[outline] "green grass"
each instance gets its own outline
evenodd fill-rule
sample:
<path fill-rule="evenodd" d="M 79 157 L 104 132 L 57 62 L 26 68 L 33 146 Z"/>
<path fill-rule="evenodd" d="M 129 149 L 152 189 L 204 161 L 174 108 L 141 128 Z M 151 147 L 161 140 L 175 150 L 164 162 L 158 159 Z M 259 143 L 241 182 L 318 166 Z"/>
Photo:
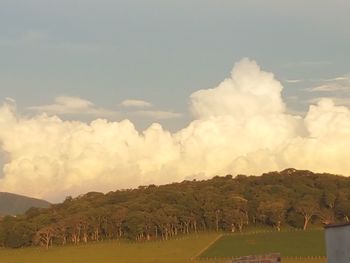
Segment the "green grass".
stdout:
<path fill-rule="evenodd" d="M 325 254 L 324 241 L 324 232 L 321 230 L 314 230 L 306 232 L 301 231 L 287 232 L 276 232 L 224 235 L 215 242 L 219 235 L 216 233 L 186 236 L 179 239 L 166 241 L 138 243 L 116 242 L 116 241 L 96 243 L 91 243 L 87 245 L 56 247 L 51 248 L 47 250 L 41 248 L 9 249 L 0 249 L 0 263 L 69 263 L 93 263 L 97 262 L 110 263 L 159 263 L 163 262 L 170 263 L 182 263 L 187 262 L 198 263 L 211 263 L 215 262 L 226 263 L 230 262 L 227 257 L 255 254 L 261 254 L 271 252 L 280 252 L 285 256 L 290 256 L 282 258 L 283 263 L 326 263 L 325 258 L 311 258 L 307 256 L 322 256 Z M 209 260 L 202 259 L 210 256 Z M 200 257 L 195 258 L 199 253 Z"/>
<path fill-rule="evenodd" d="M 300 257 L 321 256 L 325 256 L 325 247 L 324 230 L 312 230 L 310 231 L 298 231 L 276 232 L 241 234 L 224 235 L 200 255 L 200 258 L 220 258 L 237 257 L 246 255 L 263 254 L 274 252 L 278 252 L 281 253 L 282 257 Z"/>
<path fill-rule="evenodd" d="M 327 261 L 325 257 L 323 258 L 311 258 L 305 257 L 307 258 L 300 257 L 297 257 L 293 258 L 282 258 L 282 262 L 285 263 L 327 263 Z M 233 261 L 226 258 L 217 258 L 215 259 L 203 260 L 197 263 L 230 263 Z"/>
<path fill-rule="evenodd" d="M 290 258 L 282 259 L 282 262 L 285 263 L 327 263 L 327 261 L 325 257 L 323 258 L 300 258 L 296 257 L 298 258 Z"/>
<path fill-rule="evenodd" d="M 175 263 L 190 262 L 193 257 L 219 235 L 217 234 L 202 234 L 200 235 L 192 235 L 176 240 L 153 242 L 138 243 L 112 242 L 92 243 L 87 245 L 56 247 L 51 248 L 47 250 L 39 248 L 29 248 L 13 250 L 7 249 L 0 249 L 0 263 L 59 263 L 96 263 L 100 262 L 107 263 L 158 263 L 164 262 Z"/>

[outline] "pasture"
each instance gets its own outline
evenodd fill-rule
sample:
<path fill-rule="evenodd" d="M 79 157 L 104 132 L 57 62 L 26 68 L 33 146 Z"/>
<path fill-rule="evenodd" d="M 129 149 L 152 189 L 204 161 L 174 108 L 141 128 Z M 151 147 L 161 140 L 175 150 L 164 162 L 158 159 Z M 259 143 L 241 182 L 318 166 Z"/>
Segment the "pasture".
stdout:
<path fill-rule="evenodd" d="M 95 263 L 99 262 L 108 263 L 156 263 L 167 262 L 171 263 L 190 262 L 191 258 L 219 235 L 215 234 L 202 234 L 200 235 L 193 235 L 177 239 L 166 241 L 159 241 L 139 243 L 118 242 L 114 241 L 97 243 L 93 243 L 86 245 L 71 246 L 57 247 L 53 247 L 47 250 L 41 248 L 7 249 L 0 250 L 0 262 L 3 263 L 64 263 Z"/>
<path fill-rule="evenodd" d="M 252 234 L 254 233 L 227 235 L 220 236 L 216 233 L 202 234 L 187 236 L 177 239 L 166 241 L 162 241 L 146 242 L 142 243 L 110 241 L 74 246 L 54 247 L 47 250 L 40 248 L 8 249 L 0 249 L 0 262 L 3 263 L 48 263 L 93 263 L 97 262 L 112 263 L 156 263 L 160 262 L 173 263 L 193 262 L 194 263 L 210 263 L 215 262 L 228 263 L 230 257 L 248 254 L 256 254 L 274 251 L 279 251 L 287 257 L 282 258 L 282 262 L 287 263 L 326 263 L 325 257 L 314 257 L 324 255 L 324 242 L 323 231 L 319 230 L 304 232 L 300 231 L 276 233 L 278 232 Z"/>
<path fill-rule="evenodd" d="M 274 232 L 247 233 L 223 235 L 213 244 L 199 255 L 199 258 L 203 259 L 232 258 L 246 255 L 263 254 L 275 252 L 280 252 L 283 259 L 292 258 L 301 260 L 303 258 L 321 258 L 325 256 L 325 247 L 324 230 L 311 230 L 309 231 L 296 231 Z"/>

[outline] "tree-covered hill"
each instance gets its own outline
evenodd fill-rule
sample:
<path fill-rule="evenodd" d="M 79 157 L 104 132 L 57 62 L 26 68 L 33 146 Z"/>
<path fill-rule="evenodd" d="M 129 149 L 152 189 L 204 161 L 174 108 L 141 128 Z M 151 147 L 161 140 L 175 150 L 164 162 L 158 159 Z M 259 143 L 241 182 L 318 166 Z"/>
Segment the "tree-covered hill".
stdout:
<path fill-rule="evenodd" d="M 46 201 L 15 194 L 3 192 L 0 192 L 0 216 L 3 215 L 16 215 L 25 213 L 28 209 L 32 207 L 47 208 L 50 206 L 50 203 Z"/>
<path fill-rule="evenodd" d="M 11 217 L 5 217 L 0 224 L 0 244 L 9 247 L 19 247 L 33 245 L 42 245 L 48 247 L 53 244 L 62 245 L 71 243 L 76 244 L 80 243 L 95 242 L 108 239 L 130 239 L 142 241 L 161 239 L 165 240 L 178 235 L 184 235 L 201 231 L 218 231 L 239 232 L 250 226 L 263 225 L 274 227 L 278 231 L 288 226 L 302 229 L 306 229 L 313 224 L 321 225 L 335 222 L 348 221 L 350 217 L 350 178 L 328 174 L 320 174 L 292 169 L 288 169 L 281 172 L 273 172 L 257 176 L 251 176 L 239 175 L 235 177 L 229 175 L 222 177 L 217 176 L 209 180 L 197 181 L 186 181 L 160 186 L 151 185 L 147 186 L 141 186 L 137 189 L 119 190 L 105 194 L 96 192 L 91 192 L 75 198 L 67 197 L 63 203 L 53 205 L 47 209 L 32 208 L 23 215 L 15 218 Z"/>

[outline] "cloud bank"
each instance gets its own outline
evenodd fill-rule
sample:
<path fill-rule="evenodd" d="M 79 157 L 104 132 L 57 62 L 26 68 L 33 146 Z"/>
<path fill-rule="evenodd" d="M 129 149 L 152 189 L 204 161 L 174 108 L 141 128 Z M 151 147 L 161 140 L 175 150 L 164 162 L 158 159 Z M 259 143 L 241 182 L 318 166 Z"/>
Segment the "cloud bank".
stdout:
<path fill-rule="evenodd" d="M 17 110 L 13 103 L 7 101 L 0 109 L 0 154 L 6 155 L 6 162 L 3 168 L 3 176 L 0 180 L 0 191 L 14 192 L 59 201 L 67 195 L 75 195 L 89 191 L 106 191 L 153 183 L 160 184 L 194 178 L 209 178 L 214 175 L 237 174 L 259 174 L 263 172 L 291 167 L 316 171 L 350 175 L 350 163 L 348 159 L 348 150 L 350 146 L 350 111 L 347 107 L 335 105 L 332 100 L 322 99 L 310 107 L 305 118 L 287 113 L 281 94 L 283 88 L 280 82 L 276 80 L 272 73 L 262 71 L 255 61 L 244 59 L 235 65 L 230 76 L 214 88 L 197 91 L 190 96 L 190 107 L 195 119 L 185 128 L 175 133 L 164 130 L 161 125 L 156 123 L 140 133 L 129 120 L 114 122 L 98 119 L 88 124 L 78 121 L 64 121 L 58 117 L 41 114 L 31 117 L 23 117 Z M 64 100 L 55 102 L 58 105 L 75 106 Z M 91 107 L 91 104 L 82 102 L 79 107 Z"/>

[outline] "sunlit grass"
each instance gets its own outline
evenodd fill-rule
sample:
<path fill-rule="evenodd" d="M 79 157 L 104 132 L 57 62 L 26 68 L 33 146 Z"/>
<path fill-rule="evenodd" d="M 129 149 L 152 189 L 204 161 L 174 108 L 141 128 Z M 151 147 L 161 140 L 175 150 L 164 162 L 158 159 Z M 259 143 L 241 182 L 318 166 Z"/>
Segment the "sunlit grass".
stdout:
<path fill-rule="evenodd" d="M 172 263 L 189 262 L 201 249 L 205 247 L 213 240 L 217 237 L 217 234 L 203 234 L 199 235 L 193 235 L 174 240 L 140 243 L 112 242 L 93 243 L 86 245 L 58 247 L 54 247 L 47 250 L 39 248 L 31 248 L 12 250 L 6 249 L 0 250 L 0 263 L 26 263 L 30 262 L 41 263 L 61 263 L 65 262 L 74 263 L 95 263 L 99 262 L 108 263 L 134 263 L 167 262 Z"/>
<path fill-rule="evenodd" d="M 324 230 L 312 230 L 310 231 L 294 231 L 278 232 L 254 233 L 242 234 L 224 235 L 216 242 L 199 256 L 203 258 L 237 257 L 246 255 L 263 254 L 276 252 L 281 253 L 282 257 L 306 257 L 325 256 L 325 251 Z"/>
<path fill-rule="evenodd" d="M 241 255 L 257 254 L 265 252 L 277 251 L 283 254 L 286 248 L 293 257 L 282 257 L 282 262 L 287 263 L 325 263 L 323 241 L 324 243 L 323 230 L 305 232 L 299 231 L 295 232 L 244 234 L 225 235 L 212 245 L 211 244 L 220 236 L 216 233 L 203 234 L 186 236 L 181 238 L 167 241 L 159 241 L 139 243 L 134 243 L 111 241 L 74 246 L 54 247 L 47 250 L 40 248 L 10 249 L 0 249 L 0 263 L 48 263 L 93 263 L 97 262 L 110 263 L 155 263 L 159 262 L 180 263 L 184 262 L 203 263 L 211 263 L 215 262 L 228 263 L 232 255 L 228 256 L 228 247 L 224 248 L 217 245 L 224 244 L 230 244 L 231 247 L 229 251 L 237 251 L 238 248 Z M 291 244 L 299 239 L 299 244 Z M 196 257 L 204 250 L 200 258 Z M 232 245 L 237 248 L 232 250 Z M 215 251 L 216 255 L 209 251 Z M 209 252 L 212 253 L 209 259 Z M 205 254 L 207 259 L 204 258 Z"/>

